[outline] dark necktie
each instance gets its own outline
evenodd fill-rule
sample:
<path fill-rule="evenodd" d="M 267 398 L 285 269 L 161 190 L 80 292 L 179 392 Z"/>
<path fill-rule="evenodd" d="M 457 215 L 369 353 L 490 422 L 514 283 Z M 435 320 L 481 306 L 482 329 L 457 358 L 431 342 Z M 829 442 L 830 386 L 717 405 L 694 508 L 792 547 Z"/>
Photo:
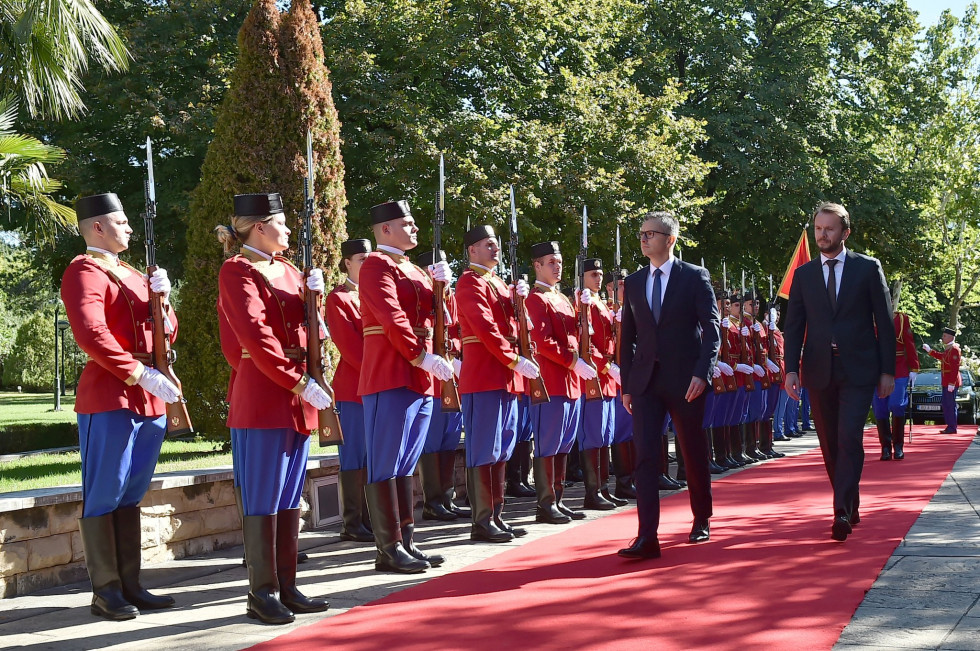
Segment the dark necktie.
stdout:
<path fill-rule="evenodd" d="M 835 266 L 839 261 L 836 259 L 831 259 L 826 262 L 829 271 L 827 285 L 828 296 L 833 313 L 836 312 L 837 306 L 837 296 L 836 281 Z"/>
<path fill-rule="evenodd" d="M 661 301 L 662 287 L 661 280 L 662 272 L 659 268 L 654 271 L 654 277 L 651 301 L 651 307 L 655 321 L 659 323 L 661 312 Z"/>

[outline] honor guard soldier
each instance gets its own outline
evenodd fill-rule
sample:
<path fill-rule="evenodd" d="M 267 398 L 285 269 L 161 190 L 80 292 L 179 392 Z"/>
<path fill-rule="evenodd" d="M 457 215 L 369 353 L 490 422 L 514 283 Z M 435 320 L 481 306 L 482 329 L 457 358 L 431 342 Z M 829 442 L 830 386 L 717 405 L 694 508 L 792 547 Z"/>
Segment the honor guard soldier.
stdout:
<path fill-rule="evenodd" d="M 364 431 L 364 415 L 362 402 L 357 392 L 363 357 L 364 339 L 358 288 L 361 266 L 372 249 L 370 239 L 354 239 L 342 243 L 340 269 L 348 277 L 328 295 L 325 302 L 325 317 L 332 340 L 341 355 L 332 383 L 344 441 L 338 448 L 340 467 L 338 478 L 343 524 L 340 537 L 343 541 L 374 542 L 364 495 L 367 473 L 367 455 Z"/>
<path fill-rule="evenodd" d="M 712 391 L 706 399 L 706 419 L 705 423 L 709 439 L 714 451 L 713 465 L 708 465 L 713 475 L 730 469 L 735 465 L 728 462 L 728 443 L 727 430 L 735 405 L 738 383 L 731 360 L 733 356 L 730 347 L 730 323 L 727 327 L 723 318 L 720 330 L 721 343 L 718 360 L 713 371 Z M 730 300 L 721 286 L 715 286 L 716 301 L 720 315 L 727 315 Z"/>
<path fill-rule="evenodd" d="M 433 396 L 437 395 L 435 380 L 450 381 L 454 367 L 445 359 L 433 353 L 434 293 L 430 277 L 408 259 L 405 252 L 416 247 L 418 229 L 406 200 L 381 204 L 371 208 L 371 220 L 377 246 L 362 264 L 360 275 L 360 292 L 365 342 L 358 392 L 364 405 L 368 476 L 366 493 L 377 550 L 375 570 L 416 574 L 443 563 L 444 557 L 422 553 L 414 544 L 414 511 L 413 474 L 423 448 L 433 408 Z M 439 262 L 430 270 L 434 279 L 449 284 L 453 280 L 447 263 Z"/>
<path fill-rule="evenodd" d="M 730 298 L 728 318 L 722 320 L 721 328 L 729 330 L 730 349 L 736 362 L 735 369 L 739 382 L 728 430 L 731 457 L 739 468 L 749 463 L 755 463 L 757 459 L 745 456 L 745 432 L 750 398 L 755 389 L 755 369 L 749 344 L 748 328 L 741 325 L 742 315 L 742 296 L 733 291 Z"/>
<path fill-rule="evenodd" d="M 302 273 L 280 254 L 288 248 L 290 231 L 286 226 L 280 194 L 272 193 L 235 195 L 232 222 L 214 229 L 227 254 L 240 244 L 240 252 L 224 262 L 219 273 L 218 317 L 222 352 L 232 369 L 228 392 L 229 411 L 227 425 L 231 429 L 233 462 L 243 517 L 242 526 L 249 583 L 246 616 L 272 625 L 294 622 L 294 613 L 320 612 L 329 608 L 326 600 L 304 596 L 296 586 L 300 504 L 305 479 L 311 431 L 318 426 L 318 410 L 331 407 L 331 397 L 307 374 L 304 287 L 321 294 L 324 289 L 322 270 L 314 270 L 305 281 Z"/>
<path fill-rule="evenodd" d="M 530 415 L 530 396 L 527 389 L 522 395 L 518 396 L 517 409 L 518 416 L 517 433 L 517 440 L 514 451 L 506 465 L 506 495 L 512 497 L 531 497 L 536 495 L 536 491 L 529 485 L 529 476 L 532 464 L 531 459 L 533 433 L 531 428 Z"/>
<path fill-rule="evenodd" d="M 471 515 L 469 509 L 460 508 L 454 503 L 455 493 L 455 471 L 456 449 L 460 443 L 463 427 L 463 416 L 461 412 L 443 411 L 441 400 L 435 400 L 422 453 L 418 465 L 423 494 L 422 518 L 426 520 L 451 521 Z M 453 361 L 454 375 L 459 376 L 462 363 L 458 356 L 461 347 L 455 295 L 448 287 L 445 299 L 445 313 L 447 317 L 447 337 Z M 425 270 L 437 262 L 447 263 L 446 253 L 440 249 L 437 260 L 431 248 L 418 255 L 418 265 Z M 441 382 L 436 382 L 436 396 L 441 395 Z"/>
<path fill-rule="evenodd" d="M 748 407 L 744 424 L 745 456 L 753 462 L 767 459 L 767 455 L 759 451 L 760 436 L 762 429 L 761 424 L 766 410 L 769 386 L 767 370 L 759 363 L 759 350 L 762 345 L 762 325 L 755 319 L 758 297 L 751 289 L 742 296 L 741 304 L 742 310 L 741 331 L 749 351 L 749 359 L 755 373 L 754 390 L 749 394 Z"/>
<path fill-rule="evenodd" d="M 505 542 L 526 534 L 526 530 L 508 525 L 501 517 L 504 501 L 506 463 L 516 447 L 518 420 L 518 398 L 524 394 L 524 378 L 537 378 L 540 374 L 537 365 L 517 353 L 518 334 L 512 291 L 527 297 L 529 287 L 521 279 L 512 290 L 493 271 L 499 263 L 500 247 L 492 226 L 482 225 L 470 229 L 463 237 L 470 264 L 457 283 L 456 294 L 459 309 L 464 361 L 460 377 L 460 389 L 465 432 L 467 490 L 472 510 L 471 540 L 488 542 Z"/>
<path fill-rule="evenodd" d="M 941 433 L 948 434 L 957 432 L 957 412 L 955 400 L 957 388 L 963 383 L 960 372 L 961 353 L 959 345 L 954 341 L 956 333 L 952 328 L 944 328 L 941 340 L 945 348 L 941 351 L 934 350 L 927 344 L 923 344 L 922 348 L 931 356 L 940 360 L 940 367 L 942 386 L 942 408 L 946 427 Z"/>
<path fill-rule="evenodd" d="M 532 428 L 535 436 L 534 481 L 537 494 L 536 521 L 554 524 L 566 524 L 573 518 L 582 519 L 586 515 L 563 505 L 567 456 L 573 445 L 580 416 L 582 390 L 581 379 L 595 379 L 597 371 L 578 355 L 577 316 L 572 301 L 556 288 L 562 274 L 562 257 L 556 241 L 535 244 L 530 250 L 536 279 L 534 287 L 526 301 L 527 312 L 532 324 L 531 338 L 536 346 L 538 364 L 550 398 L 550 402 L 531 406 Z M 581 300 L 584 306 L 591 302 L 591 292 L 583 290 Z"/>
<path fill-rule="evenodd" d="M 904 442 L 905 416 L 909 398 L 909 385 L 913 385 L 920 366 L 914 343 L 914 336 L 908 314 L 896 311 L 893 320 L 896 333 L 896 361 L 895 388 L 888 398 L 882 399 L 876 393 L 873 398 L 872 405 L 882 450 L 880 460 L 885 461 L 890 460 L 894 448 L 894 460 L 904 460 Z"/>
<path fill-rule="evenodd" d="M 608 489 L 610 447 L 614 441 L 615 421 L 615 401 L 620 379 L 620 368 L 615 362 L 615 340 L 613 330 L 614 315 L 599 297 L 603 275 L 601 259 L 593 258 L 584 260 L 584 287 L 590 291 L 595 299 L 587 308 L 590 312 L 592 362 L 597 369 L 600 383 L 601 399 L 584 401 L 578 435 L 578 439 L 585 486 L 584 509 L 608 510 L 628 504 L 626 500 L 612 496 Z"/>
<path fill-rule="evenodd" d="M 617 394 L 614 404 L 615 408 L 614 419 L 614 436 L 611 451 L 613 470 L 616 477 L 616 485 L 613 495 L 620 499 L 636 499 L 636 495 L 633 474 L 636 455 L 633 440 L 632 416 L 625 408 L 621 399 L 621 385 L 617 382 Z M 623 296 L 623 282 L 627 274 L 625 270 L 619 269 L 619 275 L 607 274 L 606 281 L 607 295 L 611 304 L 614 292 L 618 292 L 617 302 L 622 306 Z M 622 318 L 621 309 L 614 314 L 618 328 Z"/>
<path fill-rule="evenodd" d="M 151 365 L 152 331 L 150 320 L 150 292 L 162 294 L 166 304 L 171 288 L 165 269 L 158 269 L 150 278 L 117 258 L 127 248 L 132 230 L 118 196 L 110 193 L 79 198 L 75 205 L 79 230 L 87 246 L 86 252 L 73 259 L 63 275 L 61 293 L 74 338 L 89 359 L 79 379 L 75 408 L 78 423 L 81 458 L 83 509 L 79 525 L 87 569 L 93 586 L 92 614 L 114 620 L 132 619 L 142 610 L 165 608 L 174 605 L 172 597 L 151 595 L 140 586 L 141 536 L 139 504 L 148 489 L 166 431 L 165 404 L 179 400 L 179 389 Z M 175 337 L 177 322 L 173 309 L 166 307 L 171 342 Z"/>

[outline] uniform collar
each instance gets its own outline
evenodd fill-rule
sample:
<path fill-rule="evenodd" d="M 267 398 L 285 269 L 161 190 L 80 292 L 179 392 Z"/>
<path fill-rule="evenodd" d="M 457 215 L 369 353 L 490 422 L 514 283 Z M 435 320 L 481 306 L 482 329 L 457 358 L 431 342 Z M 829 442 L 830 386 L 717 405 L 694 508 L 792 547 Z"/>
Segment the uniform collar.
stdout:
<path fill-rule="evenodd" d="M 389 245 L 378 244 L 376 247 L 376 251 L 389 256 L 397 263 L 405 262 L 408 259 L 405 252 L 395 247 L 387 246 Z"/>
<path fill-rule="evenodd" d="M 271 265 L 274 261 L 274 257 L 247 245 L 242 245 L 241 255 L 254 264 L 267 264 Z"/>
<path fill-rule="evenodd" d="M 555 285 L 549 285 L 539 280 L 535 280 L 535 287 L 540 289 L 544 292 L 556 292 L 558 291 Z"/>
<path fill-rule="evenodd" d="M 86 251 L 92 257 L 98 258 L 106 262 L 111 266 L 118 266 L 120 263 L 118 255 L 107 250 L 91 246 L 87 246 Z"/>
<path fill-rule="evenodd" d="M 480 276 L 493 275 L 494 273 L 493 269 L 484 266 L 474 262 L 470 262 L 469 268 Z"/>
<path fill-rule="evenodd" d="M 358 291 L 358 283 L 354 282 L 350 277 L 346 277 L 345 283 L 351 291 Z"/>

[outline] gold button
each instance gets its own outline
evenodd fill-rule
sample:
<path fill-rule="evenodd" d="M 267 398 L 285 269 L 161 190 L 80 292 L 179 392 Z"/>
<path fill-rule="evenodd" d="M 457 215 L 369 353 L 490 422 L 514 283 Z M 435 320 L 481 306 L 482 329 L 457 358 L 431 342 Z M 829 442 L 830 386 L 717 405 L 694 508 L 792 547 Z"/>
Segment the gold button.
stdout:
<path fill-rule="evenodd" d="M 291 327 L 291 323 L 287 322 L 286 325 L 287 327 Z"/>

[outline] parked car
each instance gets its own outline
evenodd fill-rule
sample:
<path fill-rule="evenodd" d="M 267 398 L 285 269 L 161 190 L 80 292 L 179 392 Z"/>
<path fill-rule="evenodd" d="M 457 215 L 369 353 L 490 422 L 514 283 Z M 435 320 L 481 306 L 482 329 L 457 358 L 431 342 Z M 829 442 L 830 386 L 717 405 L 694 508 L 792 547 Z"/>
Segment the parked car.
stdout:
<path fill-rule="evenodd" d="M 940 374 L 937 369 L 919 373 L 912 388 L 909 414 L 914 424 L 921 424 L 928 420 L 942 422 L 943 418 L 941 405 L 942 389 L 940 382 Z M 962 384 L 956 394 L 957 420 L 959 424 L 975 425 L 980 407 L 980 394 L 976 385 L 976 378 L 969 369 L 961 369 Z"/>

